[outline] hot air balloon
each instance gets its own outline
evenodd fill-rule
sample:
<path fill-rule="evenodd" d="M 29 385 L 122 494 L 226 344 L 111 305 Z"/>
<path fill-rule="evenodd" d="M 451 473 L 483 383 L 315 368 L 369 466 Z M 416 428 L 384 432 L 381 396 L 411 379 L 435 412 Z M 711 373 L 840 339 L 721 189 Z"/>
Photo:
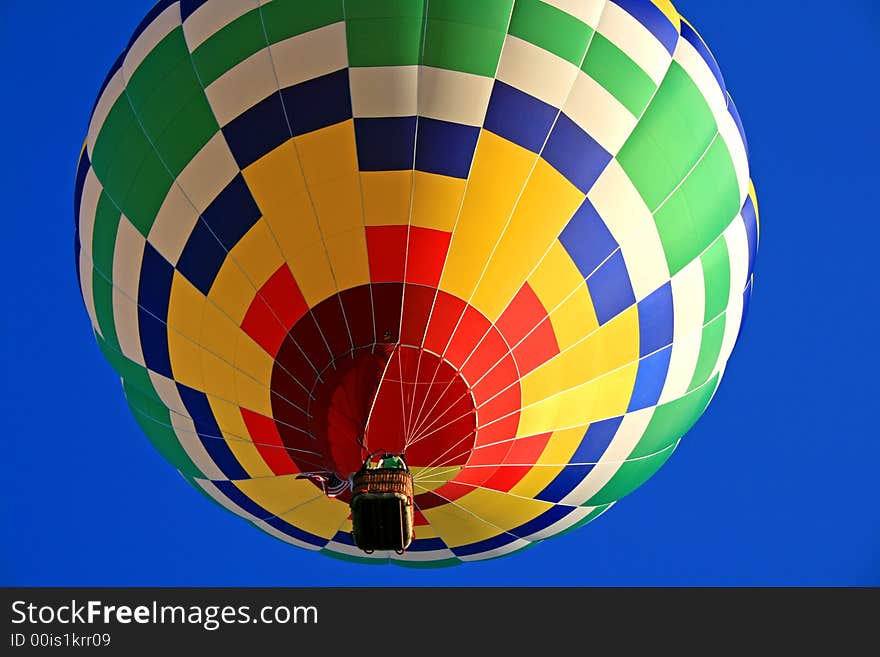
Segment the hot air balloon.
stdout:
<path fill-rule="evenodd" d="M 197 489 L 269 534 L 298 547 L 349 560 L 438 567 L 504 556 L 590 522 L 654 475 L 708 406 L 735 346 L 752 289 L 758 237 L 758 213 L 742 123 L 716 62 L 701 37 L 667 0 L 271 0 L 160 0 L 144 18 L 99 90 L 78 164 L 75 189 L 77 276 L 99 348 L 119 376 L 134 418 L 157 450 Z M 352 535 L 352 479 L 372 456 L 401 454 L 411 475 L 413 539 L 403 552 L 360 550 Z"/>

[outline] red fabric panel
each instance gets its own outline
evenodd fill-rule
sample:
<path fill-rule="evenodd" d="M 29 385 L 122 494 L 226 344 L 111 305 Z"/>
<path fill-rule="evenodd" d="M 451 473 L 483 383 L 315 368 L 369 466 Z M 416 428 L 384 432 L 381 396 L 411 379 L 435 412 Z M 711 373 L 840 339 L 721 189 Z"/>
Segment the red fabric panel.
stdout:
<path fill-rule="evenodd" d="M 404 278 L 404 271 L 406 252 L 407 226 L 366 226 L 366 239 L 370 272 L 370 278 L 372 282 L 402 282 Z"/>
<path fill-rule="evenodd" d="M 453 330 L 460 317 L 465 306 L 465 301 L 441 292 L 437 297 L 429 322 L 424 344 L 425 348 L 437 354 L 443 353 L 450 340 Z"/>
<path fill-rule="evenodd" d="M 552 432 L 526 437 L 515 440 L 510 443 L 511 447 L 503 462 L 513 464 L 498 468 L 492 476 L 485 481 L 484 486 L 495 490 L 508 491 L 516 485 L 532 468 L 531 464 L 535 463 L 545 448 Z"/>
<path fill-rule="evenodd" d="M 550 320 L 546 317 L 529 336 L 513 349 L 513 353 L 522 376 L 533 370 L 560 352 Z"/>
<path fill-rule="evenodd" d="M 530 286 L 526 282 L 496 322 L 496 326 L 504 336 L 511 347 L 517 344 L 530 330 L 547 317 L 548 313 Z"/>
<path fill-rule="evenodd" d="M 331 355 L 312 314 L 307 314 L 292 328 L 289 334 L 289 338 L 305 355 L 310 365 L 319 373 L 331 363 Z"/>
<path fill-rule="evenodd" d="M 264 461 L 274 474 L 279 475 L 295 474 L 300 471 L 291 458 L 281 439 L 273 419 L 241 407 L 240 411 L 251 438 Z"/>
<path fill-rule="evenodd" d="M 408 285 L 403 300 L 404 307 L 403 312 L 402 329 L 400 341 L 403 345 L 421 346 L 424 337 L 430 311 L 434 302 L 436 290 L 418 285 Z"/>
<path fill-rule="evenodd" d="M 517 367 L 512 355 L 508 354 L 498 364 L 493 367 L 476 383 L 471 385 L 471 389 L 473 393 L 475 401 L 477 405 L 483 403 L 511 384 L 519 380 Z"/>
<path fill-rule="evenodd" d="M 451 362 L 459 366 L 466 361 L 471 354 L 477 347 L 484 335 L 489 331 L 491 326 L 488 320 L 484 316 L 471 306 L 467 306 L 459 324 L 453 335 L 446 353 L 446 357 Z"/>
<path fill-rule="evenodd" d="M 286 334 L 307 311 L 308 306 L 288 267 L 283 264 L 267 281 L 254 298 L 242 323 L 242 329 L 272 356 L 276 355 Z"/>
<path fill-rule="evenodd" d="M 390 334 L 389 342 L 393 343 L 398 340 L 402 299 L 402 283 L 372 284 L 372 297 L 373 313 L 376 330 L 376 340 L 380 343 L 385 342 L 384 334 L 387 330 Z"/>
<path fill-rule="evenodd" d="M 352 342 L 349 336 L 348 319 L 344 314 L 339 296 L 337 295 L 319 304 L 311 311 L 314 317 L 318 327 L 325 341 L 329 344 L 330 350 L 334 357 L 338 357 L 350 352 L 352 348 Z"/>
<path fill-rule="evenodd" d="M 484 337 L 476 349 L 462 368 L 462 373 L 467 381 L 472 385 L 478 381 L 491 370 L 499 361 L 503 360 L 508 353 L 508 347 L 500 333 L 493 327 Z"/>
<path fill-rule="evenodd" d="M 436 287 L 439 283 L 451 238 L 451 233 L 416 226 L 412 226 L 410 229 L 407 259 L 406 282 Z"/>
<path fill-rule="evenodd" d="M 514 414 L 494 422 L 486 426 L 482 426 L 477 430 L 476 439 L 476 444 L 481 445 L 494 442 L 501 440 L 506 440 L 516 435 L 519 421 L 519 413 Z M 478 417 L 482 425 L 482 414 L 478 413 Z"/>
<path fill-rule="evenodd" d="M 365 285 L 343 291 L 340 297 L 355 348 L 371 346 L 375 340 L 372 312 L 372 297 L 370 287 Z"/>

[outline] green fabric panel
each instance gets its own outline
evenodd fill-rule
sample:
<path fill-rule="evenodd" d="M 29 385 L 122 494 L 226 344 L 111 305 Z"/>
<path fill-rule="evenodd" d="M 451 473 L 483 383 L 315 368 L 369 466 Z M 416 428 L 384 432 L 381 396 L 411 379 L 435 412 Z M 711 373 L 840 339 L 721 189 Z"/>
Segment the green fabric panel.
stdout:
<path fill-rule="evenodd" d="M 592 521 L 600 515 L 611 506 L 611 503 L 606 503 L 598 506 L 585 517 L 570 527 L 554 535 L 555 536 L 561 536 L 580 528 Z"/>
<path fill-rule="evenodd" d="M 680 65 L 673 61 L 667 74 L 641 119 L 616 157 L 651 211 L 655 210 L 685 177 L 703 154 L 717 132 L 714 117 L 699 89 Z"/>
<path fill-rule="evenodd" d="M 394 564 L 405 568 L 416 569 L 435 569 L 459 565 L 465 562 L 455 558 L 448 558 L 448 559 L 429 561 L 395 561 Z"/>
<path fill-rule="evenodd" d="M 118 345 L 106 340 L 102 340 L 100 336 L 96 335 L 96 339 L 101 352 L 116 372 L 125 380 L 127 384 L 139 390 L 147 396 L 159 399 L 146 368 L 122 354 Z"/>
<path fill-rule="evenodd" d="M 432 0 L 428 5 L 428 12 L 423 61 L 424 65 L 494 78 L 512 10 L 513 0 L 485 0 L 479 3 L 468 0 Z"/>
<path fill-rule="evenodd" d="M 105 276 L 95 271 L 92 283 L 92 291 L 95 310 L 101 332 L 111 344 L 118 344 L 113 315 L 113 286 Z"/>
<path fill-rule="evenodd" d="M 700 219 L 696 224 L 697 236 L 701 251 L 718 238 L 737 216 L 741 208 L 739 186 L 734 163 L 724 139 L 719 135 L 689 179 L 683 184 L 679 191 L 686 195 L 688 204 L 695 216 Z"/>
<path fill-rule="evenodd" d="M 708 323 L 715 318 L 727 308 L 730 294 L 730 260 L 726 240 L 721 236 L 706 251 L 701 257 L 701 262 L 704 276 L 705 300 L 704 323 Z"/>
<path fill-rule="evenodd" d="M 508 31 L 512 35 L 529 42 L 577 66 L 581 65 L 593 29 L 573 16 L 559 9 L 538 0 L 517 0 Z"/>
<path fill-rule="evenodd" d="M 640 440 L 629 456 L 629 459 L 637 459 L 657 453 L 673 445 L 689 431 L 708 405 L 717 385 L 718 379 L 717 374 L 713 381 L 673 401 L 657 406 L 653 415 Z"/>
<path fill-rule="evenodd" d="M 689 390 L 693 390 L 703 384 L 709 377 L 717 365 L 723 340 L 726 323 L 726 314 L 722 314 L 703 328 L 699 355 L 692 380 L 689 386 Z"/>
<path fill-rule="evenodd" d="M 387 18 L 423 18 L 425 7 L 429 0 L 346 0 L 343 4 L 346 21 L 364 19 Z"/>
<path fill-rule="evenodd" d="M 303 0 L 275 0 L 262 6 L 263 21 L 270 43 L 276 43 L 291 37 L 311 31 L 343 20 L 343 0 L 322 0 L 318 2 L 303 2 Z"/>
<path fill-rule="evenodd" d="M 164 132 L 177 114 L 195 97 L 204 95 L 191 63 L 187 58 L 166 77 L 137 111 L 137 116 L 145 132 L 153 141 Z"/>
<path fill-rule="evenodd" d="M 206 87 L 226 72 L 253 54 L 267 47 L 267 43 L 259 8 L 254 8 L 223 27 L 197 47 L 192 54 L 192 62 L 198 72 L 202 86 Z"/>
<path fill-rule="evenodd" d="M 724 231 L 739 211 L 739 189 L 732 159 L 723 140 L 719 137 L 714 142 L 703 158 L 677 190 L 654 215 L 671 274 L 675 274 L 699 255 Z"/>
<path fill-rule="evenodd" d="M 147 237 L 158 212 L 173 182 L 165 166 L 154 152 L 145 159 L 135 178 L 129 191 L 120 205 L 124 214 L 145 238 Z"/>
<path fill-rule="evenodd" d="M 96 207 L 91 248 L 91 257 L 94 270 L 92 290 L 96 315 L 101 332 L 110 343 L 118 346 L 118 341 L 113 313 L 112 285 L 110 281 L 112 277 L 115 246 L 121 214 L 106 192 L 102 191 Z"/>
<path fill-rule="evenodd" d="M 92 151 L 92 166 L 99 181 L 110 196 L 118 201 L 125 196 L 145 158 L 150 155 L 152 148 L 136 118 L 126 94 L 122 93 L 110 110 L 96 138 Z"/>
<path fill-rule="evenodd" d="M 424 20 L 424 0 L 355 0 L 345 4 L 347 41 L 349 65 L 355 67 L 406 65 L 415 65 L 419 63 L 422 44 L 422 28 Z"/>
<path fill-rule="evenodd" d="M 584 62 L 581 69 L 610 93 L 635 116 L 640 116 L 650 100 L 656 88 L 653 80 L 631 59 L 613 43 L 601 34 L 597 32 L 591 42 Z"/>
<path fill-rule="evenodd" d="M 712 381 L 676 400 L 658 406 L 655 411 L 638 444 L 608 483 L 588 501 L 587 505 L 603 504 L 615 501 L 630 493 L 644 483 L 663 465 L 673 452 L 676 444 L 691 428 L 707 407 L 718 384 L 718 374 Z"/>
<path fill-rule="evenodd" d="M 321 555 L 330 557 L 339 561 L 369 565 L 382 566 L 387 565 L 387 561 L 383 559 L 378 559 L 358 556 L 334 551 L 334 550 L 323 548 L 316 551 Z"/>
<path fill-rule="evenodd" d="M 94 267 L 108 278 L 112 278 L 115 245 L 121 216 L 121 212 L 116 206 L 106 191 L 101 191 L 96 207 L 91 248 L 91 256 Z"/>
<path fill-rule="evenodd" d="M 135 419 L 157 451 L 170 463 L 182 472 L 192 477 L 205 477 L 191 460 L 181 445 L 171 424 L 169 411 L 157 397 L 148 396 L 133 386 L 123 381 L 126 398 Z"/>
<path fill-rule="evenodd" d="M 645 483 L 649 478 L 655 474 L 670 457 L 674 451 L 674 446 L 669 446 L 662 452 L 641 460 L 627 462 L 623 464 L 609 482 L 588 501 L 589 505 L 614 502 L 631 493 Z"/>
<path fill-rule="evenodd" d="M 156 141 L 156 149 L 161 156 L 165 164 L 175 178 L 218 131 L 220 128 L 204 94 L 199 93 L 179 112 L 166 130 Z"/>
<path fill-rule="evenodd" d="M 177 27 L 167 35 L 150 51 L 131 76 L 126 85 L 126 92 L 136 113 L 146 101 L 163 83 L 182 62 L 190 61 L 190 55 L 183 32 L 182 27 Z"/>

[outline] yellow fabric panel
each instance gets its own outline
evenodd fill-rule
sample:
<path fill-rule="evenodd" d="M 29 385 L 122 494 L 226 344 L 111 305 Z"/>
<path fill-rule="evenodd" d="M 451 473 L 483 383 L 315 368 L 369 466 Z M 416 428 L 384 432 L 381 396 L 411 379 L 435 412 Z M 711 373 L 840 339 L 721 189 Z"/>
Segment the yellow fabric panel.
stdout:
<path fill-rule="evenodd" d="M 330 263 L 324 249 L 320 232 L 298 158 L 296 143 L 290 140 L 244 170 L 243 174 L 253 195 L 263 214 L 263 219 L 277 240 L 281 250 L 307 302 L 312 306 L 336 292 Z"/>
<path fill-rule="evenodd" d="M 202 369 L 204 376 L 204 381 L 202 389 L 206 394 L 211 394 L 226 400 L 237 400 L 237 394 L 235 388 L 235 371 L 230 363 L 203 349 L 201 353 Z"/>
<path fill-rule="evenodd" d="M 204 308 L 202 320 L 202 330 L 199 338 L 199 342 L 205 350 L 214 354 L 231 365 L 235 362 L 235 347 L 237 342 L 238 334 L 242 330 L 226 314 L 211 303 L 207 303 Z"/>
<path fill-rule="evenodd" d="M 354 230 L 326 237 L 326 247 L 332 261 L 337 284 L 339 290 L 343 290 L 370 282 L 370 276 L 364 229 L 359 227 Z"/>
<path fill-rule="evenodd" d="M 413 485 L 421 488 L 422 492 L 435 490 L 450 480 L 454 479 L 457 474 L 462 470 L 462 466 L 454 466 L 440 467 L 434 466 L 426 467 L 410 466 L 413 477 Z"/>
<path fill-rule="evenodd" d="M 358 229 L 363 232 L 363 216 L 358 175 L 354 173 L 312 185 L 311 191 L 315 206 L 322 235 L 325 241 L 332 236 Z M 331 260 L 332 265 L 337 264 Z"/>
<path fill-rule="evenodd" d="M 324 240 L 336 283 L 333 292 L 369 282 L 369 270 L 363 222 L 363 209 L 361 201 L 361 184 L 358 170 L 353 121 L 349 120 L 295 138 L 307 184 L 314 203 L 321 234 Z M 298 282 L 302 279 L 301 287 L 308 287 L 310 272 L 298 268 L 293 272 Z"/>
<path fill-rule="evenodd" d="M 442 539 L 443 537 L 439 535 L 433 526 L 429 524 L 425 525 L 417 525 L 414 527 L 415 537 L 416 540 L 421 539 L 436 538 L 438 537 Z"/>
<path fill-rule="evenodd" d="M 299 528 L 312 534 L 330 540 L 346 522 L 350 512 L 349 506 L 340 500 L 328 498 L 322 494 L 312 485 L 312 487 L 318 495 L 317 499 L 302 504 L 288 512 L 280 515 L 283 520 Z"/>
<path fill-rule="evenodd" d="M 319 239 L 314 242 L 301 244 L 297 250 L 292 252 L 285 252 L 289 268 L 301 292 L 309 307 L 313 307 L 323 300 L 336 293 L 336 283 L 334 279 L 334 273 L 324 243 Z"/>
<path fill-rule="evenodd" d="M 203 391 L 229 401 L 237 400 L 234 370 L 236 342 L 241 329 L 236 325 L 219 309 L 210 303 L 206 303 L 204 309 L 199 343 L 202 347 L 201 357 L 204 376 L 204 384 Z"/>
<path fill-rule="evenodd" d="M 235 350 L 235 359 L 236 371 L 234 376 L 237 402 L 242 407 L 266 416 L 272 416 L 270 386 L 274 360 L 243 331 L 239 333 Z"/>
<path fill-rule="evenodd" d="M 278 516 L 289 512 L 297 506 L 311 503 L 319 498 L 329 501 L 314 484 L 305 479 L 296 479 L 296 475 L 280 475 L 256 479 L 236 481 L 235 485 L 247 496 L 273 515 Z M 346 505 L 337 502 L 341 507 Z"/>
<path fill-rule="evenodd" d="M 557 238 L 553 243 L 549 250 L 528 279 L 529 284 L 544 307 L 549 311 L 557 307 L 576 288 L 584 283 L 584 278 L 571 258 Z"/>
<path fill-rule="evenodd" d="M 369 226 L 390 225 L 405 225 L 409 224 L 410 204 L 413 187 L 413 171 L 366 171 L 361 173 L 361 183 L 363 191 L 364 213 L 365 224 Z"/>
<path fill-rule="evenodd" d="M 477 488 L 454 501 L 457 505 L 472 513 L 495 526 L 497 530 L 508 531 L 516 528 L 532 520 L 546 511 L 553 506 L 552 502 L 522 497 L 517 497 L 509 493 L 486 488 Z"/>
<path fill-rule="evenodd" d="M 533 435 L 559 428 L 573 427 L 624 414 L 629 404 L 639 364 L 635 362 L 620 369 L 607 374 L 587 383 L 523 408 L 517 435 L 522 436 Z"/>
<path fill-rule="evenodd" d="M 470 513 L 452 504 L 445 504 L 423 511 L 423 514 L 436 534 L 441 537 L 449 547 L 456 547 L 495 537 L 499 533 L 497 528 L 481 520 Z M 417 534 L 422 535 L 420 527 L 416 527 Z"/>
<path fill-rule="evenodd" d="M 599 328 L 599 326 L 587 285 L 583 282 L 577 290 L 550 314 L 550 320 L 561 352 Z"/>
<path fill-rule="evenodd" d="M 572 456 L 580 444 L 587 428 L 587 426 L 555 431 L 551 436 L 541 455 L 536 461 L 534 467 L 510 490 L 511 494 L 527 497 L 533 497 L 549 485 L 563 469 L 564 465 L 570 462 Z"/>
<path fill-rule="evenodd" d="M 680 21 L 682 20 L 678 12 L 675 8 L 670 0 L 652 0 L 655 5 L 663 12 L 675 27 L 677 31 L 681 32 L 681 25 Z"/>
<path fill-rule="evenodd" d="M 368 283 L 370 279 L 365 233 L 362 223 L 360 193 L 357 187 L 357 175 L 315 186 L 313 193 L 317 209 L 325 246 L 336 283 L 336 290 L 343 290 L 353 286 Z"/>
<path fill-rule="evenodd" d="M 488 489 L 477 488 L 451 503 L 423 511 L 425 516 L 438 534 L 451 548 L 484 540 L 496 536 L 503 531 L 511 530 L 533 519 L 551 507 L 552 503 L 537 500 L 514 497 L 510 494 Z"/>
<path fill-rule="evenodd" d="M 204 384 L 204 378 L 202 369 L 200 339 L 203 314 L 207 301 L 206 297 L 177 271 L 174 271 L 169 299 L 168 318 L 168 342 L 170 361 L 175 380 L 189 387 L 201 390 Z"/>
<path fill-rule="evenodd" d="M 281 266 L 286 261 L 268 224 L 261 218 L 241 239 L 230 252 L 230 257 L 237 263 L 250 280 L 254 289 L 259 290 L 265 283 Z"/>
<path fill-rule="evenodd" d="M 479 139 L 459 219 L 453 234 L 446 263 L 441 280 L 440 288 L 463 299 L 469 299 L 475 288 L 482 271 L 508 219 L 525 181 L 536 159 L 535 154 L 517 145 L 484 130 Z"/>
<path fill-rule="evenodd" d="M 241 415 L 239 407 L 235 404 L 208 395 L 208 400 L 215 418 L 231 452 L 250 477 L 271 477 L 274 473 L 266 464 L 250 437 Z"/>
<path fill-rule="evenodd" d="M 358 170 L 357 155 L 353 119 L 304 134 L 294 138 L 306 181 L 310 189 L 316 184 L 329 181 L 350 174 L 356 174 Z"/>
<path fill-rule="evenodd" d="M 255 287 L 237 264 L 227 257 L 218 272 L 208 294 L 210 301 L 208 305 L 212 307 L 217 306 L 231 319 L 227 320 L 236 325 L 240 325 L 256 293 Z"/>
<path fill-rule="evenodd" d="M 458 216 L 467 180 L 416 170 L 412 206 L 412 225 L 447 232 L 451 232 Z"/>
<path fill-rule="evenodd" d="M 472 304 L 493 321 L 497 320 L 536 265 L 551 246 L 586 196 L 543 159 L 539 159 L 532 174 L 474 296 Z"/>
<path fill-rule="evenodd" d="M 269 215 L 280 217 L 288 216 L 292 217 L 307 216 L 311 214 L 305 181 L 300 165 L 295 142 L 291 139 L 263 156 L 243 170 L 242 173 L 254 199 L 264 216 Z"/>
<path fill-rule="evenodd" d="M 520 382 L 525 405 L 541 400 L 555 393 L 591 380 L 618 367 L 637 360 L 639 356 L 639 327 L 637 306 L 633 306 L 584 338 L 578 343 L 551 359 L 523 377 Z"/>

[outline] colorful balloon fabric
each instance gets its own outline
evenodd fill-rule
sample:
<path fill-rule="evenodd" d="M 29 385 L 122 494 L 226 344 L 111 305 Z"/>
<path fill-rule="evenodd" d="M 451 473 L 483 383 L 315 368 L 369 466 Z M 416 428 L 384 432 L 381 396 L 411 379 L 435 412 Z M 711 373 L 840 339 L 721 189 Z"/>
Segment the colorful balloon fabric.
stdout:
<path fill-rule="evenodd" d="M 259 528 L 295 546 L 350 560 L 420 566 L 441 566 L 508 555 L 589 522 L 648 479 L 670 456 L 714 395 L 739 333 L 752 287 L 759 221 L 741 120 L 707 45 L 667 0 L 161 0 L 140 24 L 100 90 L 79 162 L 75 194 L 77 275 L 99 347 L 119 375 L 133 416 L 158 451 L 195 487 Z M 416 538 L 405 553 L 364 554 L 351 539 L 350 491 L 328 497 L 322 479 L 346 480 L 372 451 L 403 452 L 414 477 Z"/>

